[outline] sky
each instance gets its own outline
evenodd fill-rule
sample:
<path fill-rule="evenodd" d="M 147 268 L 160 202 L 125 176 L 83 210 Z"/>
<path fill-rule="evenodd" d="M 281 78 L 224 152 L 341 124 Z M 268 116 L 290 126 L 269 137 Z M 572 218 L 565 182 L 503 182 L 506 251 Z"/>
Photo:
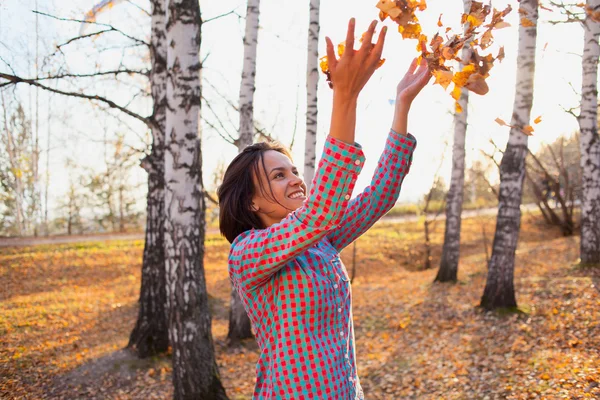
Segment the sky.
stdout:
<path fill-rule="evenodd" d="M 285 144 L 289 146 L 296 131 L 292 152 L 297 166 L 303 166 L 306 99 L 306 55 L 308 20 L 308 2 L 261 0 L 260 11 L 254 115 L 257 122 Z M 115 113 L 107 113 L 82 101 L 39 92 L 39 131 L 43 145 L 49 132 L 51 138 L 49 203 L 56 204 L 68 189 L 69 172 L 65 167 L 66 158 L 75 159 L 82 168 L 102 168 L 103 156 L 99 140 L 123 131 L 131 148 L 142 149 L 149 139 L 147 130 L 141 123 Z M 558 13 L 541 10 L 538 28 L 534 98 L 532 117 L 543 116 L 528 144 L 534 151 L 564 134 L 570 134 L 578 129 L 576 118 L 563 111 L 577 106 L 580 98 L 583 31 L 579 24 L 552 25 L 549 21 L 562 19 Z M 238 103 L 242 63 L 246 5 L 244 1 L 213 1 L 200 1 L 204 21 L 233 10 L 236 12 L 208 22 L 203 25 L 201 55 L 204 61 L 203 93 L 230 133 L 235 134 L 239 118 L 226 102 Z M 378 26 L 388 25 L 389 29 L 383 56 L 387 61 L 375 74 L 360 95 L 357 116 L 356 139 L 363 147 L 367 160 L 356 186 L 355 195 L 369 183 L 391 125 L 395 88 L 413 58 L 418 56 L 415 40 L 402 40 L 394 22 L 386 21 Z M 500 45 L 505 46 L 506 58 L 494 66 L 487 81 L 490 89 L 486 96 L 471 94 L 468 108 L 467 163 L 483 158 L 479 150 L 491 151 L 490 138 L 502 148 L 506 145 L 509 129 L 494 122 L 497 117 L 510 122 L 513 104 L 517 46 L 518 42 L 517 1 L 497 0 L 492 5 L 500 10 L 510 3 L 514 10 L 506 19 L 512 26 L 495 32 L 495 43 L 490 50 L 495 55 Z M 417 201 L 431 186 L 435 172 L 441 164 L 441 176 L 449 183 L 453 129 L 453 99 L 438 85 L 429 84 L 413 103 L 409 118 L 409 130 L 418 140 L 411 170 L 404 182 L 400 202 Z M 23 75 L 35 76 L 35 15 L 30 10 L 36 9 L 65 18 L 79 18 L 96 3 L 91 0 L 0 0 L 0 56 Z M 71 70 L 80 72 L 101 68 L 118 67 L 121 62 L 145 63 L 138 49 L 96 51 L 93 47 L 116 48 L 124 42 L 115 34 L 109 33 L 94 41 L 82 41 L 65 47 L 64 60 Z M 325 55 L 325 34 L 337 43 L 344 39 L 348 20 L 355 16 L 358 36 L 378 14 L 374 0 L 346 1 L 321 0 L 319 56 Z M 98 21 L 113 24 L 129 34 L 143 38 L 149 34 L 149 19 L 139 8 L 149 10 L 149 1 L 133 0 L 122 3 L 99 16 Z M 205 123 L 202 132 L 204 182 L 210 186 L 213 172 L 219 164 L 228 163 L 238 151 Z M 444 24 L 459 32 L 462 1 L 429 1 L 427 10 L 419 15 L 424 33 L 430 37 L 439 30 L 436 24 L 440 13 Z M 51 53 L 52 46 L 78 35 L 81 25 L 38 16 L 37 41 L 40 55 Z M 120 104 L 130 104 L 137 111 L 146 115 L 151 111 L 149 102 L 137 98 L 131 101 L 132 84 L 116 84 L 106 81 L 86 83 L 85 91 L 105 94 Z M 319 80 L 318 149 L 322 148 L 329 126 L 332 93 L 321 74 Z M 18 93 L 27 102 L 35 102 L 35 90 L 21 86 Z M 145 172 L 140 168 L 133 172 L 132 183 L 145 181 Z M 204 105 L 202 113 L 209 121 L 216 122 L 213 113 Z M 0 71 L 8 71 L 6 65 L 0 60 Z"/>

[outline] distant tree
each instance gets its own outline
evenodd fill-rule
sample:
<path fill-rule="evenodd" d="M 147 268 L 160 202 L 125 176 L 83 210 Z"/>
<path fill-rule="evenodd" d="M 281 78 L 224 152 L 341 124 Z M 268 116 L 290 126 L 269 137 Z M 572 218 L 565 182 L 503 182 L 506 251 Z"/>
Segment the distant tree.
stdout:
<path fill-rule="evenodd" d="M 135 210 L 136 199 L 134 191 L 136 188 L 130 182 L 131 170 L 137 165 L 139 154 L 137 150 L 127 148 L 124 141 L 125 137 L 121 134 L 117 134 L 116 140 L 110 144 L 105 138 L 104 146 L 105 170 L 99 172 L 91 168 L 85 185 L 89 192 L 89 206 L 94 209 L 94 220 L 104 230 L 116 232 L 125 232 L 128 227 L 136 227 L 140 212 Z"/>
<path fill-rule="evenodd" d="M 527 162 L 526 178 L 535 197 L 535 201 L 538 206 L 543 217 L 548 224 L 560 227 L 565 236 L 573 235 L 575 228 L 574 211 L 576 200 L 581 200 L 581 169 L 580 164 L 578 136 L 574 135 L 569 138 L 561 137 L 549 145 L 544 147 L 536 154 L 530 152 Z"/>
<path fill-rule="evenodd" d="M 520 7 L 521 19 L 519 29 L 516 88 L 511 126 L 508 142 L 500 164 L 500 176 L 499 203 L 495 233 L 485 288 L 481 301 L 481 306 L 488 310 L 500 308 L 517 308 L 514 287 L 514 273 L 515 255 L 520 228 L 521 216 L 520 205 L 521 205 L 528 137 L 522 130 L 529 123 L 533 97 L 533 89 L 538 12 L 538 0 L 521 0 Z"/>
<path fill-rule="evenodd" d="M 454 113 L 454 135 L 451 182 L 447 195 L 446 208 L 446 218 L 444 240 L 441 261 L 435 281 L 444 282 L 456 282 L 458 268 L 460 244 L 461 217 L 463 204 L 464 192 L 465 158 L 465 145 L 467 126 L 468 106 L 468 90 L 463 87 L 458 102 L 460 109 Z M 461 59 L 467 63 L 471 58 L 471 51 L 468 41 L 462 49 Z M 471 10 L 471 0 L 463 0 L 464 12 L 467 16 Z M 466 22 L 464 29 L 466 33 L 471 23 Z M 463 64 L 459 62 L 459 71 L 463 70 Z"/>
<path fill-rule="evenodd" d="M 245 36 L 244 37 L 244 58 L 240 88 L 239 105 L 239 135 L 237 141 L 238 152 L 241 152 L 244 148 L 253 143 L 254 131 L 253 108 L 253 102 L 255 87 L 256 63 L 257 46 L 259 25 L 260 4 L 260 0 L 249 0 L 247 4 Z M 228 342 L 232 345 L 244 339 L 253 337 L 250 320 L 245 310 L 242 302 L 236 290 L 232 286 L 231 293 L 228 334 L 227 336 Z"/>
<path fill-rule="evenodd" d="M 199 2 L 195 0 L 170 0 L 167 9 L 166 33 L 167 53 L 167 91 L 165 155 L 165 240 L 166 282 L 166 303 L 169 337 L 172 348 L 174 398 L 178 400 L 189 399 L 221 400 L 227 398 L 219 376 L 211 330 L 211 321 L 204 269 L 205 208 L 202 175 L 202 157 L 199 136 L 199 123 L 201 99 L 201 63 L 199 58 L 202 23 Z"/>
<path fill-rule="evenodd" d="M 10 102 L 5 99 L 4 93 L 0 93 L 2 97 L 0 105 L 2 109 L 0 116 L 2 120 L 2 132 L 0 151 L 0 198 L 3 204 L 2 210 L 2 230 L 4 234 L 20 236 L 33 234 L 36 221 L 34 211 L 36 205 L 35 198 L 34 172 L 32 168 L 32 160 L 34 156 L 35 144 L 32 128 L 31 119 L 26 113 L 22 105 L 17 101 Z"/>
<path fill-rule="evenodd" d="M 583 24 L 584 30 L 584 46 L 582 64 L 581 110 L 579 114 L 581 166 L 583 171 L 582 184 L 581 227 L 580 256 L 582 264 L 600 264 L 600 137 L 598 133 L 598 65 L 600 54 L 600 0 L 587 0 L 585 6 L 586 16 Z"/>
<path fill-rule="evenodd" d="M 319 18 L 320 4 L 320 0 L 309 0 L 309 22 L 308 35 L 307 58 L 307 101 L 306 124 L 305 150 L 304 161 L 304 179 L 307 186 L 307 190 L 310 190 L 310 186 L 314 177 L 315 170 L 316 154 L 317 131 L 318 111 L 317 107 L 318 103 L 317 99 L 319 75 L 318 66 L 318 44 L 320 28 Z"/>

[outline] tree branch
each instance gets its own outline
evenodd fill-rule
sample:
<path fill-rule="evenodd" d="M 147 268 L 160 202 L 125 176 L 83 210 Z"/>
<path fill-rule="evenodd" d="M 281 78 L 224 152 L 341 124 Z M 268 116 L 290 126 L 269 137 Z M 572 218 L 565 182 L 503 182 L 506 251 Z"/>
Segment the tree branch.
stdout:
<path fill-rule="evenodd" d="M 99 26 L 110 28 L 105 31 L 114 31 L 133 41 L 146 46 L 150 48 L 150 44 L 142 40 L 129 35 L 109 24 L 95 22 L 84 20 L 65 18 L 58 17 L 50 14 L 44 13 L 33 9 L 33 13 L 34 13 L 61 21 L 74 22 Z M 86 35 L 79 37 L 80 38 L 85 37 Z M 76 38 L 73 40 L 77 40 L 79 38 Z"/>
<path fill-rule="evenodd" d="M 52 88 L 41 84 L 34 80 L 21 78 L 17 76 L 7 74 L 0 72 L 0 78 L 7 80 L 13 84 L 24 83 L 55 93 L 67 96 L 82 98 L 101 102 L 130 116 L 141 121 L 146 125 L 151 126 L 150 118 L 141 116 L 122 106 L 120 106 L 112 101 L 103 97 L 96 95 L 89 95 L 73 92 L 68 92 Z M 4 86 L 6 84 L 0 84 L 0 87 Z"/>

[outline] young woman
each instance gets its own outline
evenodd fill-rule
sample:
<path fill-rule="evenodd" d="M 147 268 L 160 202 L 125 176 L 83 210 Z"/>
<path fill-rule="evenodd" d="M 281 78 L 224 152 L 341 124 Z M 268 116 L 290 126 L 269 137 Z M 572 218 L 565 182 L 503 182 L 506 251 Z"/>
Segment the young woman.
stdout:
<path fill-rule="evenodd" d="M 344 55 L 337 60 L 330 38 L 326 38 L 333 93 L 333 106 L 330 130 L 309 194 L 287 150 L 276 143 L 258 143 L 247 147 L 230 163 L 218 192 L 220 208 L 220 231 L 232 243 L 228 266 L 231 279 L 249 315 L 261 352 L 256 371 L 257 375 L 253 399 L 364 399 L 356 370 L 350 284 L 347 272 L 339 257 L 340 251 L 361 235 L 395 204 L 404 178 L 409 169 L 416 139 L 407 132 L 407 118 L 411 103 L 431 77 L 425 64 L 417 66 L 415 60 L 397 87 L 395 113 L 390 133 L 370 186 L 354 199 L 350 200 L 357 177 L 365 161 L 361 148 L 355 141 L 356 108 L 358 95 L 375 70 L 382 54 L 386 29 L 381 30 L 376 44 L 371 44 L 377 21 L 371 23 L 359 50 L 353 50 L 355 21 L 349 21 Z"/>

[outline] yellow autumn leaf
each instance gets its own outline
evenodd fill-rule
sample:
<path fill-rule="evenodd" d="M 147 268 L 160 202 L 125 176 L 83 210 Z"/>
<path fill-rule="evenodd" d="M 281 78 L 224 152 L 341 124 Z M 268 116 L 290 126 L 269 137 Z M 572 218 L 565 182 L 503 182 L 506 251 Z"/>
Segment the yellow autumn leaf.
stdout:
<path fill-rule="evenodd" d="M 436 70 L 432 72 L 436 79 L 434 83 L 435 84 L 439 84 L 445 89 L 447 89 L 448 85 L 452 82 L 453 77 L 453 73 L 450 71 L 440 70 Z"/>
<path fill-rule="evenodd" d="M 411 23 L 404 26 L 400 25 L 399 24 L 398 30 L 402 35 L 403 39 L 419 39 L 422 31 L 420 24 Z"/>
<path fill-rule="evenodd" d="M 463 110 L 461 106 L 458 102 L 455 102 L 455 112 L 458 114 L 462 113 Z"/>
<path fill-rule="evenodd" d="M 342 56 L 345 50 L 345 42 L 341 42 L 343 43 L 338 44 L 337 50 L 338 54 L 338 56 Z M 352 54 L 351 52 L 350 54 Z"/>
<path fill-rule="evenodd" d="M 503 21 L 501 21 L 494 25 L 494 29 L 501 29 L 512 26 L 510 24 L 510 23 Z"/>
<path fill-rule="evenodd" d="M 455 85 L 454 88 L 451 93 L 451 97 L 456 101 L 458 102 L 462 92 L 462 90 L 460 86 Z"/>
<path fill-rule="evenodd" d="M 542 118 L 541 116 L 538 116 L 536 119 L 535 117 L 534 124 L 539 124 L 541 122 Z"/>

